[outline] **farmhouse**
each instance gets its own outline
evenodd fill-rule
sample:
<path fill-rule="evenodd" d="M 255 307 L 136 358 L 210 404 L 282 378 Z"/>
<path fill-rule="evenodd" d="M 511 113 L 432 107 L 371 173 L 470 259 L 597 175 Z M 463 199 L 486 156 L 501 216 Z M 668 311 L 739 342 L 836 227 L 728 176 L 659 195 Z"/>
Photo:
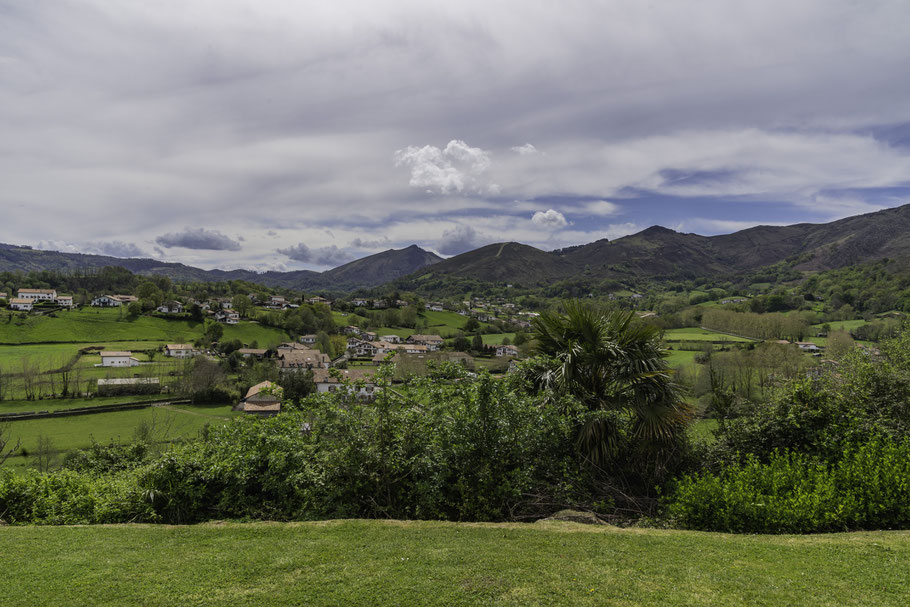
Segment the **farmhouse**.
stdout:
<path fill-rule="evenodd" d="M 172 302 L 167 302 L 157 307 L 157 311 L 164 314 L 179 314 L 183 312 L 183 306 L 180 302 L 174 301 L 170 301 Z"/>
<path fill-rule="evenodd" d="M 317 340 L 317 336 L 313 334 L 307 334 L 309 335 L 304 335 L 300 337 L 300 342 L 307 345 L 314 345 Z"/>
<path fill-rule="evenodd" d="M 331 302 L 328 300 L 319 296 L 315 296 L 307 299 L 307 303 L 312 304 L 322 304 L 329 305 Z"/>
<path fill-rule="evenodd" d="M 436 351 L 442 346 L 444 342 L 443 338 L 437 335 L 425 335 L 415 334 L 407 337 L 407 342 L 413 344 L 419 344 L 427 346 L 427 349 L 431 351 Z"/>
<path fill-rule="evenodd" d="M 377 346 L 371 342 L 353 338 L 349 338 L 348 343 L 347 350 L 349 354 L 358 357 L 373 357 L 377 352 Z"/>
<path fill-rule="evenodd" d="M 280 352 L 277 363 L 280 371 L 292 371 L 321 368 L 326 369 L 331 366 L 331 360 L 329 356 L 317 350 L 294 350 Z"/>
<path fill-rule="evenodd" d="M 248 390 L 245 396 L 241 401 L 239 408 L 249 414 L 255 414 L 264 417 L 269 417 L 280 413 L 282 392 L 281 387 L 267 380 L 253 386 Z"/>
<path fill-rule="evenodd" d="M 379 338 L 382 342 L 392 343 L 396 344 L 401 343 L 401 337 L 397 335 L 384 335 Z"/>
<path fill-rule="evenodd" d="M 226 324 L 233 325 L 239 323 L 239 313 L 232 309 L 231 308 L 218 310 L 215 314 L 216 321 Z"/>
<path fill-rule="evenodd" d="M 8 299 L 8 293 L 4 292 L 0 292 L 0 298 L 4 299 Z"/>
<path fill-rule="evenodd" d="M 130 367 L 139 365 L 139 360 L 133 357 L 130 351 L 101 351 L 101 358 L 102 360 L 101 367 Z"/>
<path fill-rule="evenodd" d="M 258 359 L 261 359 L 265 357 L 267 353 L 267 349 L 241 348 L 236 351 L 238 355 L 244 358 L 254 357 Z"/>
<path fill-rule="evenodd" d="M 438 302 L 431 302 L 425 304 L 425 309 L 432 311 L 442 312 L 444 309 L 443 304 Z"/>
<path fill-rule="evenodd" d="M 9 301 L 9 308 L 15 310 L 24 311 L 28 311 L 32 310 L 33 306 L 33 300 L 24 298 L 14 298 Z"/>
<path fill-rule="evenodd" d="M 359 400 L 370 401 L 375 399 L 377 389 L 372 371 L 361 369 L 339 369 L 334 371 L 339 376 L 335 377 L 329 369 L 314 369 L 313 378 L 318 393 L 341 392 L 352 395 Z M 347 381 L 356 384 L 345 387 L 343 383 Z"/>
<path fill-rule="evenodd" d="M 56 297 L 56 303 L 62 307 L 70 308 L 74 308 L 74 300 L 72 296 L 61 295 Z"/>
<path fill-rule="evenodd" d="M 93 299 L 90 306 L 101 307 L 115 307 L 138 301 L 135 296 L 127 295 L 103 295 Z"/>
<path fill-rule="evenodd" d="M 812 352 L 819 352 L 820 350 L 819 346 L 812 342 L 796 342 L 796 344 L 800 350 Z"/>
<path fill-rule="evenodd" d="M 368 305 L 368 300 L 359 298 L 357 299 L 352 300 L 352 304 L 356 307 L 364 307 Z"/>
<path fill-rule="evenodd" d="M 17 297 L 20 299 L 27 299 L 33 301 L 52 301 L 56 300 L 57 296 L 56 290 L 50 289 L 19 289 Z"/>
<path fill-rule="evenodd" d="M 496 354 L 497 357 L 516 357 L 519 355 L 519 351 L 517 347 L 513 345 L 502 345 L 497 347 Z"/>
<path fill-rule="evenodd" d="M 186 344 L 167 344 L 165 347 L 165 355 L 174 358 L 189 358 L 198 355 L 199 353 L 192 345 Z"/>

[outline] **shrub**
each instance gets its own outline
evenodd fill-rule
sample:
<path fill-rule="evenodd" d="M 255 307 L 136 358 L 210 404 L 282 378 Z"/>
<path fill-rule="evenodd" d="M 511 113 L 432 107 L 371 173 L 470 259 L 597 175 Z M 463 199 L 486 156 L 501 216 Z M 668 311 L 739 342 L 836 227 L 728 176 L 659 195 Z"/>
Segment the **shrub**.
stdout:
<path fill-rule="evenodd" d="M 717 531 L 760 533 L 800 533 L 887 528 L 905 528 L 910 525 L 910 440 L 898 442 L 876 437 L 868 442 L 849 447 L 834 462 L 796 451 L 775 451 L 765 463 L 753 455 L 746 456 L 743 461 L 729 464 L 716 473 L 707 472 L 683 477 L 676 485 L 668 500 L 665 515 L 683 528 Z"/>

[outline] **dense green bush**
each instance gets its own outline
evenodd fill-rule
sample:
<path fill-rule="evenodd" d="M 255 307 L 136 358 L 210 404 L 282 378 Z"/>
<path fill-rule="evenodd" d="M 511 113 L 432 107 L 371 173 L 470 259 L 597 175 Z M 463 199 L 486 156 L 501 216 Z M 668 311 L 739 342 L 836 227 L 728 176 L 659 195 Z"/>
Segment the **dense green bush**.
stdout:
<path fill-rule="evenodd" d="M 905 528 L 910 525 L 910 440 L 899 442 L 876 438 L 865 443 L 849 447 L 836 459 L 830 461 L 800 452 L 774 452 L 766 463 L 751 454 L 741 462 L 730 463 L 717 473 L 708 472 L 684 477 L 678 482 L 668 501 L 665 515 L 680 526 L 692 529 L 734 532 L 767 533 L 799 533 L 889 528 Z"/>
<path fill-rule="evenodd" d="M 184 523 L 229 518 L 296 520 L 348 517 L 376 517 L 469 520 L 497 520 L 536 517 L 570 505 L 597 508 L 608 507 L 597 493 L 593 470 L 581 464 L 573 445 L 578 423 L 571 399 L 554 406 L 517 388 L 518 379 L 499 381 L 484 373 L 474 379 L 459 365 L 445 364 L 428 377 L 386 390 L 372 403 L 363 403 L 335 394 L 309 396 L 298 407 L 266 420 L 246 415 L 223 426 L 209 428 L 198 440 L 182 443 L 151 459 L 142 449 L 97 447 L 67 459 L 69 469 L 45 475 L 0 476 L 0 517 L 11 523 L 72 523 L 150 521 Z"/>

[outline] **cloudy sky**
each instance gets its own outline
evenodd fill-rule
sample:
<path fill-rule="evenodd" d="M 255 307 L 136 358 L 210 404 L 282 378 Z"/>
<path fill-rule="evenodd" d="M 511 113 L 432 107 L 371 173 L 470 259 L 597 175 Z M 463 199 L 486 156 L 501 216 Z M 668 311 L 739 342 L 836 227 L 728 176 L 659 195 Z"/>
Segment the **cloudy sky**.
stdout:
<path fill-rule="evenodd" d="M 514 240 L 549 249 L 632 233 L 654 224 L 701 234 L 724 233 L 759 224 L 821 222 L 910 202 L 910 2 L 850 0 L 533 1 L 383 2 L 244 0 L 0 0 L 0 241 L 59 250 L 159 258 L 209 268 L 324 269 L 363 255 L 415 243 L 448 256 L 491 242 Z"/>

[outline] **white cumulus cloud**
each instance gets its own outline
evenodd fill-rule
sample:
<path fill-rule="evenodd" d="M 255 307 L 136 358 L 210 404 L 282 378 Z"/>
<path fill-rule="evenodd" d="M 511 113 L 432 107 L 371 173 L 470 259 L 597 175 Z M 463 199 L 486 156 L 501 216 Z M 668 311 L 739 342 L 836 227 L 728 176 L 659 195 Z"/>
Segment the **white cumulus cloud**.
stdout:
<path fill-rule="evenodd" d="M 566 227 L 568 223 L 563 214 L 553 209 L 550 209 L 544 212 L 538 211 L 532 217 L 531 221 L 542 228 L 554 230 Z"/>
<path fill-rule="evenodd" d="M 444 194 L 463 192 L 472 192 L 497 191 L 495 184 L 485 184 L 478 178 L 489 169 L 491 164 L 490 153 L 480 148 L 472 147 L 460 140 L 451 140 L 444 149 L 429 145 L 421 147 L 410 146 L 395 153 L 395 166 L 407 166 L 411 172 L 409 186 L 423 188 L 429 191 Z"/>

